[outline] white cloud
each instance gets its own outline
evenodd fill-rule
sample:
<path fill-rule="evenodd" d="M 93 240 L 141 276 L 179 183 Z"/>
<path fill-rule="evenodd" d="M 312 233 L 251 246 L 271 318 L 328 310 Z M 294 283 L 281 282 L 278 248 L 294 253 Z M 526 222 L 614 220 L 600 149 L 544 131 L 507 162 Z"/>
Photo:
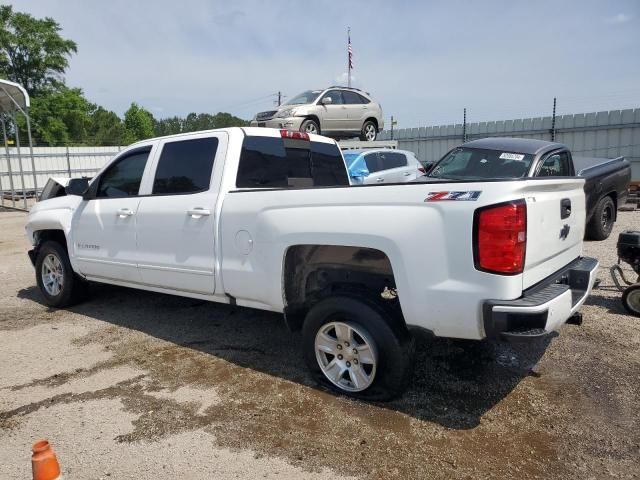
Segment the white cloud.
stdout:
<path fill-rule="evenodd" d="M 606 18 L 606 22 L 610 24 L 621 24 L 629 22 L 633 17 L 630 15 L 622 13 L 618 13 L 617 15 L 611 16 Z"/>

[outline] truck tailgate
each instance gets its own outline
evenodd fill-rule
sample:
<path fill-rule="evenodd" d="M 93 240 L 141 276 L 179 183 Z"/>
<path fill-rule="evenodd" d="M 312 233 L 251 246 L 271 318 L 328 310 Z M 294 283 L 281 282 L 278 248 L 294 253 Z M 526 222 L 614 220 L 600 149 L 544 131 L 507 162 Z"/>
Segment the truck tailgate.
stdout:
<path fill-rule="evenodd" d="M 530 187 L 531 193 L 525 193 L 527 208 L 527 241 L 523 279 L 523 289 L 529 288 L 562 268 L 581 255 L 585 224 L 585 212 L 584 179 L 560 179 L 556 180 L 542 179 L 538 184 Z"/>

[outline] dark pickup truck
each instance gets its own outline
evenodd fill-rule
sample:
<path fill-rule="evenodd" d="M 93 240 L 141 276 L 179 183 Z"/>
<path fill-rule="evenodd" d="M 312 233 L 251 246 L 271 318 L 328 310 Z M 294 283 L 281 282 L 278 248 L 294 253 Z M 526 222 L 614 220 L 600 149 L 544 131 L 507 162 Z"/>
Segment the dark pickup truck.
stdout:
<path fill-rule="evenodd" d="M 425 181 L 432 181 L 435 177 L 450 180 L 470 180 L 538 177 L 558 177 L 577 176 L 585 178 L 586 211 L 586 237 L 595 240 L 604 240 L 610 235 L 617 215 L 617 208 L 625 203 L 631 177 L 631 165 L 622 157 L 612 159 L 579 157 L 573 157 L 567 146 L 559 143 L 530 139 L 493 137 L 468 142 L 451 150 L 435 164 L 426 177 L 420 177 Z"/>

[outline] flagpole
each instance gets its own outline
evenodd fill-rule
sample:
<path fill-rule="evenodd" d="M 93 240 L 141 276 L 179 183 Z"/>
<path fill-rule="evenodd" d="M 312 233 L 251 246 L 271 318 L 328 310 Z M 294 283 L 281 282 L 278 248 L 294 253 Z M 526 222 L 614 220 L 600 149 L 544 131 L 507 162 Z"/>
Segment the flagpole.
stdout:
<path fill-rule="evenodd" d="M 351 85 L 351 53 L 350 48 L 351 50 L 350 33 L 350 27 L 348 27 L 348 53 L 347 57 L 348 69 L 348 86 L 350 89 Z"/>

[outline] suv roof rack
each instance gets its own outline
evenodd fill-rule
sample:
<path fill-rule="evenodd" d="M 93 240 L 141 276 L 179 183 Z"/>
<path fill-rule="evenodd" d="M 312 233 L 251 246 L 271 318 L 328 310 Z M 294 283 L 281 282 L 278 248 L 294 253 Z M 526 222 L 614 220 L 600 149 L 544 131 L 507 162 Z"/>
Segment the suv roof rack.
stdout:
<path fill-rule="evenodd" d="M 327 89 L 332 88 L 337 88 L 353 90 L 365 93 L 370 96 L 369 92 L 364 91 L 361 89 L 353 87 L 343 86 L 337 85 L 333 85 L 329 87 L 327 87 Z"/>

